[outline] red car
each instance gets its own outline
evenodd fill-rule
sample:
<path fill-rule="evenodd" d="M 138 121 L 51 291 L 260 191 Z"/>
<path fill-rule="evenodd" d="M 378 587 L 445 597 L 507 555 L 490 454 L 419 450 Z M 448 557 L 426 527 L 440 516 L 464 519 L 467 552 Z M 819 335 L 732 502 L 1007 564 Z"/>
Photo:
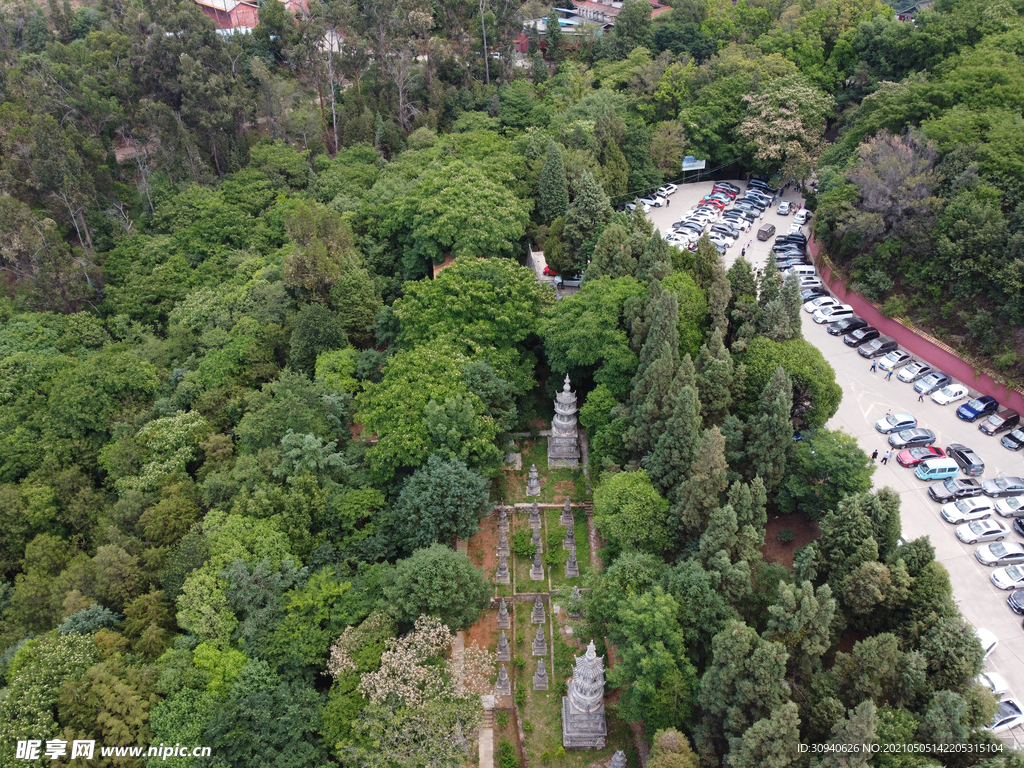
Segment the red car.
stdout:
<path fill-rule="evenodd" d="M 947 456 L 941 448 L 934 446 L 920 446 L 903 450 L 898 453 L 896 457 L 898 463 L 904 467 L 913 468 L 918 466 L 923 461 L 934 458 L 942 458 Z"/>
<path fill-rule="evenodd" d="M 559 273 L 551 268 L 551 267 L 546 265 L 543 270 L 543 274 L 547 276 L 558 276 Z"/>
<path fill-rule="evenodd" d="M 734 200 L 737 196 L 737 193 L 733 190 L 727 188 L 715 186 L 712 191 L 712 194 L 720 194 L 728 196 L 730 200 Z"/>
<path fill-rule="evenodd" d="M 726 204 L 725 202 L 717 198 L 703 198 L 699 203 L 699 205 L 709 205 L 721 210 L 725 208 Z"/>

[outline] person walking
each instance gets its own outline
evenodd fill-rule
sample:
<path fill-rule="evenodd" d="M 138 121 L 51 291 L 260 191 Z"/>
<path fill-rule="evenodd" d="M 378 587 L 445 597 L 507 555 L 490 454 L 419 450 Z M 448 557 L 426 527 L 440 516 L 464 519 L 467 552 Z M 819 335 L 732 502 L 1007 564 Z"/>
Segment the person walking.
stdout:
<path fill-rule="evenodd" d="M 878 451 L 876 448 L 871 455 L 871 457 L 870 457 L 873 463 L 877 458 L 878 456 Z"/>
<path fill-rule="evenodd" d="M 924 393 L 922 392 L 923 393 L 919 393 L 918 400 L 918 402 L 923 402 L 924 400 Z"/>
<path fill-rule="evenodd" d="M 885 381 L 890 381 L 894 371 L 894 368 L 890 368 L 887 373 L 885 377 Z"/>
<path fill-rule="evenodd" d="M 891 448 L 885 452 L 881 461 L 881 465 L 886 465 L 893 452 Z"/>
<path fill-rule="evenodd" d="M 877 361 L 873 361 L 869 370 L 869 372 L 875 373 L 877 369 Z"/>

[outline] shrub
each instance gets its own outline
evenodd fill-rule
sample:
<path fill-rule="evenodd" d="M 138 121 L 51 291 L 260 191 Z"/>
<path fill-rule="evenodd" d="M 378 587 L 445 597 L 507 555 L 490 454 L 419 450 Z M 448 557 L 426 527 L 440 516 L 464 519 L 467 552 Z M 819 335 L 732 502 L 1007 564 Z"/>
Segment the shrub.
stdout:
<path fill-rule="evenodd" d="M 504 711 L 496 712 L 496 721 L 499 728 L 503 730 L 508 726 L 509 722 L 509 713 Z"/>
<path fill-rule="evenodd" d="M 535 727 L 530 721 L 524 720 L 522 725 L 524 733 L 529 733 L 533 731 Z M 525 687 L 523 690 L 525 691 Z"/>
<path fill-rule="evenodd" d="M 908 314 L 909 306 L 907 299 L 901 295 L 895 295 L 886 300 L 881 308 L 882 313 L 889 318 L 895 318 L 904 317 Z"/>
<path fill-rule="evenodd" d="M 543 750 L 540 755 L 540 759 L 541 763 L 546 765 L 551 759 L 551 754 L 549 750 Z"/>
<path fill-rule="evenodd" d="M 527 691 L 525 687 L 518 687 L 515 692 L 514 699 L 516 705 L 521 707 L 525 705 L 527 695 Z"/>
<path fill-rule="evenodd" d="M 514 534 L 510 543 L 510 549 L 514 554 L 524 558 L 533 558 L 536 547 L 532 544 L 532 530 L 528 528 L 527 529 L 518 531 Z"/>
<path fill-rule="evenodd" d="M 517 654 L 512 658 L 512 663 L 516 669 L 521 670 L 525 667 L 525 662 L 521 655 Z"/>
<path fill-rule="evenodd" d="M 516 757 L 515 749 L 512 743 L 507 739 L 500 739 L 498 750 L 498 764 L 499 768 L 518 768 L 519 762 Z"/>
<path fill-rule="evenodd" d="M 788 543 L 793 541 L 795 537 L 794 532 L 790 529 L 783 529 L 779 531 L 777 536 L 778 540 L 783 543 Z"/>
<path fill-rule="evenodd" d="M 568 686 L 566 681 L 561 680 L 556 683 L 556 692 L 557 696 L 562 697 L 567 695 L 568 691 Z"/>
<path fill-rule="evenodd" d="M 555 753 L 556 759 L 560 761 L 564 760 L 566 756 L 565 750 L 563 746 L 559 746 Z"/>

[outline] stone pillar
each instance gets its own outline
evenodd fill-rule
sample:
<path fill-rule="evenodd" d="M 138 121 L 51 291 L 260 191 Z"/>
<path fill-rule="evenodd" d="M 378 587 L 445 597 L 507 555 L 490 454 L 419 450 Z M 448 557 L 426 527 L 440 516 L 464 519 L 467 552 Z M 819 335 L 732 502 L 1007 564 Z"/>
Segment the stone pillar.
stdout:
<path fill-rule="evenodd" d="M 495 687 L 495 697 L 506 697 L 511 695 L 511 683 L 505 665 L 501 664 L 497 681 Z"/>
<path fill-rule="evenodd" d="M 549 686 L 548 677 L 546 671 L 545 663 L 542 657 L 538 662 L 538 667 L 533 679 L 533 690 L 548 690 Z"/>
<path fill-rule="evenodd" d="M 578 578 L 580 574 L 576 553 L 575 546 L 570 550 L 570 555 L 565 567 L 565 578 Z"/>
<path fill-rule="evenodd" d="M 546 613 L 543 601 L 539 594 L 535 600 L 535 604 L 532 611 L 531 618 L 531 622 L 535 624 L 543 624 L 546 619 Z"/>
<path fill-rule="evenodd" d="M 497 617 L 497 627 L 500 629 L 510 629 L 511 624 L 509 612 L 504 598 L 502 598 L 499 603 L 499 607 Z"/>
<path fill-rule="evenodd" d="M 547 655 L 546 637 L 544 633 L 544 624 L 537 627 L 537 632 L 532 644 L 532 656 L 537 657 L 542 657 Z"/>
<path fill-rule="evenodd" d="M 495 578 L 496 583 L 505 585 L 509 585 L 511 583 L 511 579 L 506 557 L 502 556 L 500 557 Z"/>
<path fill-rule="evenodd" d="M 528 483 L 526 493 L 527 496 L 539 496 L 541 492 L 541 487 L 538 472 L 536 465 L 531 465 L 528 477 Z"/>
<path fill-rule="evenodd" d="M 502 631 L 498 641 L 496 655 L 498 661 L 507 662 L 511 660 L 511 655 L 510 648 L 505 631 Z"/>
<path fill-rule="evenodd" d="M 563 391 L 558 393 L 554 406 L 555 413 L 552 422 L 551 435 L 548 440 L 548 468 L 578 468 L 580 460 L 577 420 L 578 410 L 575 393 L 570 390 L 570 382 L 568 374 L 564 380 Z"/>

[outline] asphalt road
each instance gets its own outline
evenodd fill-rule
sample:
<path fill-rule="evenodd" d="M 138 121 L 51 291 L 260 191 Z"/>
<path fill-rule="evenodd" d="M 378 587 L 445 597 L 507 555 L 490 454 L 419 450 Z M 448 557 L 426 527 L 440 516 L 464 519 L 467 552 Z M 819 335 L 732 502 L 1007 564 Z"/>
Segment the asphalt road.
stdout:
<path fill-rule="evenodd" d="M 1024 451 L 1016 454 L 1000 446 L 999 436 L 989 437 L 978 431 L 978 425 L 961 421 L 954 413 L 961 402 L 942 407 L 927 397 L 919 403 L 912 385 L 899 382 L 895 375 L 887 383 L 883 372 L 870 373 L 870 364 L 839 338 L 828 335 L 825 325 L 816 325 L 808 313 L 803 313 L 803 336 L 818 347 L 834 369 L 843 391 L 841 406 L 827 426 L 852 434 L 867 453 L 879 449 L 879 461 L 888 447 L 887 438 L 874 430 L 874 423 L 889 411 L 915 414 L 920 426 L 934 430 L 941 448 L 958 441 L 974 449 L 987 466 L 981 480 L 1003 475 L 1024 476 Z M 964 545 L 955 537 L 954 526 L 941 519 L 938 505 L 927 496 L 928 483 L 918 480 L 911 469 L 902 468 L 892 457 L 887 465 L 877 467 L 873 480 L 875 488 L 889 486 L 901 495 L 902 536 L 908 540 L 928 535 L 936 551 L 936 557 L 949 571 L 955 600 L 966 620 L 976 627 L 984 627 L 995 633 L 1000 643 L 985 666 L 1006 678 L 1012 693 L 1024 696 L 1024 630 L 1021 619 L 1005 603 L 1009 593 L 995 588 L 989 580 L 991 570 L 978 562 L 973 554 L 978 545 Z M 652 209 L 648 217 L 664 232 L 712 188 L 710 181 L 680 186 L 668 207 Z M 759 243 L 751 228 L 747 258 L 756 268 L 764 265 L 774 239 Z M 791 217 L 779 216 L 774 209 L 767 209 L 762 222 L 775 224 L 779 233 L 786 233 Z M 740 240 L 724 254 L 727 265 L 734 263 L 746 241 Z M 1010 744 L 1024 745 L 1024 734 L 1020 728 L 1003 737 Z M 783 199 L 802 202 L 795 190 L 788 190 Z M 1019 535 L 1012 531 L 1008 541 L 1024 541 Z M 743 190 L 746 184 L 734 181 Z"/>

